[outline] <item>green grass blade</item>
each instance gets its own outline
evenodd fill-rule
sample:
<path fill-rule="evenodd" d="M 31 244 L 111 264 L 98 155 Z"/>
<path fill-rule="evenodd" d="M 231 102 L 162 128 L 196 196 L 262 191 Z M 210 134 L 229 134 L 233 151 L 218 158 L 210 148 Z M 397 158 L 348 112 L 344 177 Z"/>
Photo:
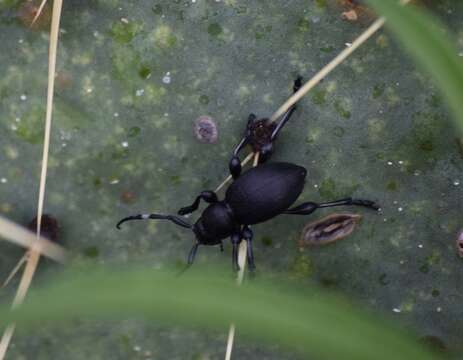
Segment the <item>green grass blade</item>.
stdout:
<path fill-rule="evenodd" d="M 24 306 L 11 314 L 7 305 L 0 306 L 0 322 L 3 326 L 14 319 L 18 321 L 21 329 L 36 329 L 43 326 L 44 318 L 51 322 L 62 322 L 79 316 L 91 319 L 122 319 L 128 317 L 136 317 L 158 324 L 205 328 L 223 332 L 232 320 L 240 330 L 240 335 L 274 344 L 278 343 L 290 349 L 328 359 L 382 360 L 417 359 L 423 360 L 435 358 L 415 343 L 409 333 L 393 327 L 383 319 L 373 320 L 352 306 L 331 296 L 323 295 L 317 288 L 310 291 L 297 289 L 277 278 L 269 282 L 255 280 L 238 288 L 229 273 L 213 268 L 206 272 L 190 271 L 180 277 L 176 276 L 172 272 L 141 268 L 134 268 L 123 271 L 88 268 L 85 273 L 70 271 L 57 279 L 54 284 L 40 290 L 32 291 Z"/>
<path fill-rule="evenodd" d="M 427 12 L 412 6 L 400 6 L 396 0 L 367 0 L 375 9 L 387 19 L 386 24 L 395 35 L 403 46 L 424 69 L 431 75 L 447 101 L 461 130 L 463 130 L 463 61 L 457 56 L 458 52 L 452 42 L 441 30 L 447 28 Z"/>

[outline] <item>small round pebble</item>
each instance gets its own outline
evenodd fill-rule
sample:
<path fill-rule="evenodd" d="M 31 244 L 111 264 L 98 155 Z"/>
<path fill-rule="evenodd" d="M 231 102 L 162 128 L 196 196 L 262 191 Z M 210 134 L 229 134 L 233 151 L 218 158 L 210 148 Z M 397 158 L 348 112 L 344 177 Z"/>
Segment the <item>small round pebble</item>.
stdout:
<path fill-rule="evenodd" d="M 211 117 L 207 116 L 201 116 L 195 121 L 194 128 L 194 132 L 197 138 L 200 142 L 207 143 L 216 143 L 218 139 L 218 131 L 217 126 Z"/>

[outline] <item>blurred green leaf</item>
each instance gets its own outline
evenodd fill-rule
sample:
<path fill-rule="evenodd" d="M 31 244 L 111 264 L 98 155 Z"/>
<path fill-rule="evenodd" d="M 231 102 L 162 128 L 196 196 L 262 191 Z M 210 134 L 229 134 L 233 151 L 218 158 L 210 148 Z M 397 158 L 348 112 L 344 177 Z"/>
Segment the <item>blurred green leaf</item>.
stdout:
<path fill-rule="evenodd" d="M 454 114 L 459 126 L 463 131 L 463 61 L 457 56 L 458 51 L 451 40 L 444 33 L 448 28 L 427 12 L 412 6 L 400 6 L 396 0 L 367 0 L 373 7 L 387 19 L 386 24 L 396 36 L 405 48 L 413 57 L 432 77 L 444 95 Z"/>
<path fill-rule="evenodd" d="M 214 268 L 199 272 L 193 268 L 179 278 L 173 271 L 133 268 L 123 270 L 88 268 L 85 272 L 70 270 L 56 279 L 51 286 L 33 291 L 24 306 L 11 314 L 8 304 L 0 307 L 0 322 L 3 326 L 15 318 L 22 328 L 39 329 L 46 318 L 50 322 L 69 320 L 77 316 L 92 319 L 109 319 L 135 317 L 160 324 L 172 324 L 213 329 L 224 333 L 232 320 L 236 324 L 241 335 L 275 344 L 280 344 L 290 349 L 323 358 L 338 359 L 418 359 L 423 360 L 433 358 L 404 331 L 393 327 L 383 319 L 374 321 L 354 307 L 336 298 L 322 294 L 317 289 L 305 290 L 297 289 L 277 277 L 269 281 L 253 280 L 238 288 L 229 272 Z"/>

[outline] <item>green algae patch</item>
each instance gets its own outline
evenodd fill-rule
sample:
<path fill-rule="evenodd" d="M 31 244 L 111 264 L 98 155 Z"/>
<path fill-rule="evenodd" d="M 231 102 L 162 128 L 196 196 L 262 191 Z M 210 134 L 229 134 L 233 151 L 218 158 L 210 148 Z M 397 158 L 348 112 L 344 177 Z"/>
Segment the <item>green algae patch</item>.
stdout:
<path fill-rule="evenodd" d="M 223 32 L 223 30 L 222 26 L 218 23 L 211 23 L 213 24 L 208 25 L 207 31 L 209 34 L 210 35 L 216 37 L 222 34 Z"/>
<path fill-rule="evenodd" d="M 31 144 L 39 144 L 43 142 L 44 123 L 45 111 L 44 107 L 39 105 L 35 105 L 22 116 L 20 121 L 17 125 L 16 133 L 18 137 L 27 142 Z"/>
<path fill-rule="evenodd" d="M 304 33 L 310 30 L 310 20 L 305 17 L 301 17 L 297 22 L 297 27 L 298 31 Z"/>
<path fill-rule="evenodd" d="M 123 44 L 131 42 L 137 34 L 138 35 L 143 29 L 143 24 L 139 22 L 128 22 L 116 21 L 111 27 L 111 35 L 114 39 L 116 41 Z"/>
<path fill-rule="evenodd" d="M 351 117 L 351 112 L 348 104 L 346 101 L 337 99 L 334 103 L 334 108 L 336 111 L 342 118 L 347 119 Z"/>
<path fill-rule="evenodd" d="M 345 183 L 339 183 L 335 182 L 332 178 L 327 178 L 322 181 L 318 189 L 320 195 L 322 199 L 331 201 L 338 198 L 342 197 L 351 196 L 353 192 L 354 192 L 359 188 L 359 184 L 353 184 L 349 185 Z"/>
<path fill-rule="evenodd" d="M 382 95 L 383 95 L 386 87 L 385 83 L 380 83 L 378 84 L 377 84 L 373 87 L 372 96 L 373 99 L 377 99 L 378 98 Z"/>
<path fill-rule="evenodd" d="M 313 274 L 314 268 L 313 262 L 311 261 L 310 257 L 304 254 L 299 254 L 294 260 L 289 269 L 289 273 L 292 278 L 301 278 L 301 279 L 310 277 Z"/>
<path fill-rule="evenodd" d="M 167 25 L 163 24 L 155 28 L 148 36 L 149 38 L 155 46 L 161 49 L 169 49 L 176 45 L 178 40 L 171 27 Z"/>
<path fill-rule="evenodd" d="M 311 97 L 313 103 L 317 105 L 325 105 L 326 102 L 327 92 L 328 94 L 327 90 L 320 87 L 313 90 L 313 94 Z"/>

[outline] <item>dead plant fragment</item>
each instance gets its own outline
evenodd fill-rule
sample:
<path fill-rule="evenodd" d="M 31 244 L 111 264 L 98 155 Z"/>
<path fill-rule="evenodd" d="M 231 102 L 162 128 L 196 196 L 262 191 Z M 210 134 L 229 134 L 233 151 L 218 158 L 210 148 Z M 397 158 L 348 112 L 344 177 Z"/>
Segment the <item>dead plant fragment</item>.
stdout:
<path fill-rule="evenodd" d="M 50 6 L 46 3 L 41 3 L 41 1 L 32 0 L 27 0 L 22 2 L 18 10 L 18 18 L 24 26 L 28 27 L 35 31 L 46 30 L 50 29 L 52 11 Z"/>
<path fill-rule="evenodd" d="M 341 15 L 343 19 L 353 22 L 355 22 L 359 20 L 363 22 L 369 22 L 375 18 L 375 14 L 372 9 L 366 6 L 363 2 L 355 0 L 337 0 L 342 9 L 344 10 Z"/>
<path fill-rule="evenodd" d="M 304 227 L 299 243 L 300 247 L 309 246 L 319 246 L 328 244 L 344 238 L 351 234 L 360 220 L 362 215 L 345 213 L 334 213 L 336 214 L 331 214 L 317 221 L 310 223 Z"/>

